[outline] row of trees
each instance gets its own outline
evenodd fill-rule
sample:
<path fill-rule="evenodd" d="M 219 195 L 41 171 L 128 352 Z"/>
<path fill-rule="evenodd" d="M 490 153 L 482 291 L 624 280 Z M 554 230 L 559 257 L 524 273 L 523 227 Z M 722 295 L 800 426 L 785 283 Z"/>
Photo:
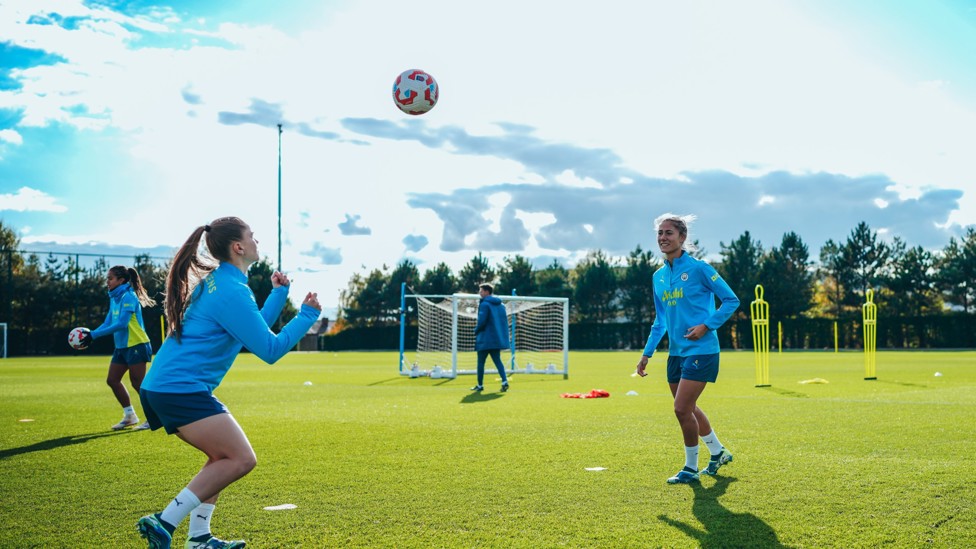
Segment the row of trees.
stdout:
<path fill-rule="evenodd" d="M 857 225 L 843 242 L 828 241 L 822 247 L 818 262 L 811 258 L 807 244 L 794 231 L 784 234 L 778 246 L 767 249 L 747 231 L 727 245 L 721 242 L 720 261 L 714 265 L 745 305 L 736 313 L 738 318 L 747 317 L 757 284 L 761 284 L 772 315 L 781 319 L 802 317 L 839 319 L 858 317 L 868 289 L 873 290 L 880 314 L 907 317 L 944 314 L 949 311 L 976 312 L 976 228 L 970 226 L 961 239 L 952 238 L 940 252 L 930 252 L 919 246 L 912 247 L 899 238 L 886 242 L 864 222 Z M 651 275 L 661 264 L 660 254 L 637 247 L 624 258 L 614 258 L 600 250 L 592 251 L 571 270 L 555 262 L 542 269 L 534 269 L 528 259 L 519 255 L 510 256 L 494 267 L 480 252 L 455 274 L 444 262 L 421 274 L 415 264 L 406 259 L 390 270 L 387 266 L 353 276 L 340 297 L 340 325 L 379 326 L 398 322 L 401 282 L 416 294 L 475 293 L 480 282 L 494 282 L 498 294 L 540 295 L 571 298 L 571 322 L 647 322 L 653 317 Z M 704 249 L 693 253 L 704 258 Z"/>
<path fill-rule="evenodd" d="M 105 278 L 111 265 L 121 264 L 135 268 L 150 297 L 156 300 L 157 305 L 143 310 L 148 334 L 157 350 L 162 338 L 160 322 L 168 264 L 146 255 L 116 259 L 115 263 L 102 256 L 86 261 L 86 254 L 49 254 L 45 257 L 19 253 L 20 240 L 13 230 L 0 221 L 0 319 L 16 337 L 7 338 L 13 354 L 51 353 L 66 349 L 66 334 L 72 327 L 80 325 L 95 327 L 103 321 L 108 310 L 108 302 Z M 274 269 L 268 260 L 253 264 L 249 272 L 249 283 L 259 304 L 263 304 L 272 289 L 271 278 Z M 286 322 L 297 312 L 289 302 L 278 322 Z M 110 350 L 110 342 L 99 340 L 95 344 L 108 344 Z"/>
<path fill-rule="evenodd" d="M 720 259 L 715 266 L 743 302 L 735 320 L 747 319 L 756 284 L 763 284 L 772 319 L 809 318 L 856 319 L 868 288 L 874 290 L 880 314 L 890 317 L 913 317 L 976 312 L 976 228 L 968 228 L 961 239 L 951 239 L 943 249 L 932 253 L 918 246 L 911 247 L 897 238 L 887 243 L 862 222 L 841 242 L 826 242 L 816 262 L 800 236 L 792 232 L 785 233 L 779 245 L 768 249 L 746 232 L 728 244 L 720 243 Z M 645 325 L 653 319 L 651 275 L 661 264 L 660 254 L 637 247 L 625 257 L 615 258 L 600 250 L 592 251 L 574 267 L 567 268 L 554 261 L 543 269 L 534 268 L 527 258 L 514 254 L 493 266 L 480 252 L 456 273 L 443 262 L 423 272 L 407 259 L 391 269 L 384 267 L 353 276 L 340 296 L 339 328 L 389 326 L 399 321 L 401 283 L 406 283 L 412 293 L 429 294 L 475 293 L 480 282 L 493 281 L 499 294 L 541 295 L 570 298 L 572 323 L 602 324 L 628 322 Z M 91 325 L 102 320 L 107 310 L 104 277 L 112 263 L 102 256 L 84 268 L 79 254 L 51 254 L 43 258 L 18 252 L 20 244 L 15 232 L 0 222 L 0 320 L 38 353 L 64 343 L 63 334 L 75 325 Z M 168 265 L 145 255 L 121 262 L 137 269 L 150 295 L 161 303 Z M 266 259 L 252 266 L 249 281 L 261 305 L 271 289 L 272 265 Z M 158 346 L 160 307 L 145 310 L 147 329 Z M 281 321 L 285 321 L 296 313 L 289 303 Z M 693 254 L 703 258 L 705 250 Z"/>

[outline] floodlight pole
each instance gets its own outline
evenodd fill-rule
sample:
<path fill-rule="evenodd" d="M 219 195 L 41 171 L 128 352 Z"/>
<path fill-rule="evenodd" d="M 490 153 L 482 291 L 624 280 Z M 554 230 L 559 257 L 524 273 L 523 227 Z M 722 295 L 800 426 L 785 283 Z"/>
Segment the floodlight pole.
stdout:
<path fill-rule="evenodd" d="M 280 272 L 282 268 L 281 251 L 282 246 L 281 233 L 281 206 L 282 202 L 281 185 L 282 176 L 281 165 L 281 146 L 282 124 L 277 124 L 278 132 L 278 203 L 277 218 L 278 224 L 277 229 L 278 253 L 277 270 Z"/>

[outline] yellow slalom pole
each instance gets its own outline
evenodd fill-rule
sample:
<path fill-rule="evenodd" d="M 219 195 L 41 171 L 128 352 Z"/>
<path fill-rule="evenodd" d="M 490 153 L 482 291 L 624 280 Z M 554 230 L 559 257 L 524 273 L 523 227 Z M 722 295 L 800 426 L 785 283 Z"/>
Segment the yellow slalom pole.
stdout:
<path fill-rule="evenodd" d="M 874 290 L 868 289 L 866 293 L 866 301 L 862 307 L 863 326 L 864 336 L 865 380 L 876 380 L 876 349 L 877 307 L 873 302 Z"/>
<path fill-rule="evenodd" d="M 769 307 L 767 302 L 763 300 L 764 291 L 762 285 L 756 285 L 755 290 L 756 300 L 751 303 L 752 326 L 756 373 L 756 387 L 770 387 L 769 378 L 769 322 L 768 317 Z"/>
<path fill-rule="evenodd" d="M 165 315 L 161 315 L 160 317 L 161 337 L 161 342 L 165 340 Z"/>
<path fill-rule="evenodd" d="M 783 345 L 783 336 L 782 325 L 781 321 L 778 321 L 778 353 L 780 354 L 782 353 Z"/>
<path fill-rule="evenodd" d="M 834 321 L 833 326 L 834 339 L 835 347 L 835 353 L 838 353 L 839 348 L 838 339 L 838 326 L 836 321 Z"/>

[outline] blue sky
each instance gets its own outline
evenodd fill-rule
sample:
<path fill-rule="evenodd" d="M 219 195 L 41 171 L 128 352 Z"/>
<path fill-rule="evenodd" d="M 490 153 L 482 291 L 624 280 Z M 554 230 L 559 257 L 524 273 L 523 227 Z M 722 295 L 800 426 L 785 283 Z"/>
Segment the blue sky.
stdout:
<path fill-rule="evenodd" d="M 423 270 L 443 261 L 457 270 L 480 251 L 495 262 L 517 253 L 544 265 L 556 259 L 570 267 L 594 248 L 620 258 L 638 246 L 656 250 L 651 222 L 660 212 L 697 213 L 693 234 L 711 256 L 747 230 L 768 249 L 787 231 L 797 231 L 815 254 L 826 240 L 842 241 L 860 220 L 884 235 L 936 250 L 976 220 L 976 3 L 961 0 L 672 2 L 497 1 L 488 5 L 442 0 L 409 5 L 397 2 L 123 1 L 24 0 L 0 2 L 0 219 L 17 229 L 26 249 L 143 251 L 167 257 L 196 226 L 223 215 L 240 215 L 253 226 L 264 254 L 277 260 L 277 124 L 283 124 L 282 263 L 294 279 L 296 296 L 313 289 L 331 309 L 352 275 L 410 258 Z M 429 113 L 415 118 L 396 111 L 389 93 L 397 73 L 417 67 L 432 73 L 441 87 L 440 103 Z"/>

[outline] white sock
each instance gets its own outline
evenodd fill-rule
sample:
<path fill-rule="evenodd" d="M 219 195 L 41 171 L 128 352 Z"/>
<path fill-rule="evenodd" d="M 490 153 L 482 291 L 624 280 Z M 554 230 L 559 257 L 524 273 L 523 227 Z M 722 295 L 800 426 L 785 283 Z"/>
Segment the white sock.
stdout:
<path fill-rule="evenodd" d="M 200 505 L 200 500 L 188 488 L 184 488 L 169 504 L 161 514 L 160 518 L 171 525 L 175 527 L 193 510 Z"/>
<path fill-rule="evenodd" d="M 713 429 L 713 431 L 706 435 L 701 437 L 701 439 L 707 447 L 711 455 L 715 455 L 720 453 L 723 447 Z"/>
<path fill-rule="evenodd" d="M 215 507 L 214 504 L 202 503 L 194 509 L 190 516 L 188 537 L 194 538 L 212 533 L 211 532 L 210 525 L 210 521 Z"/>
<path fill-rule="evenodd" d="M 131 405 L 123 408 L 124 415 L 135 415 L 135 413 L 134 409 Z"/>
<path fill-rule="evenodd" d="M 697 445 L 692 447 L 685 447 L 686 461 L 685 466 L 696 471 L 697 472 L 698 468 L 698 464 L 699 448 Z"/>

